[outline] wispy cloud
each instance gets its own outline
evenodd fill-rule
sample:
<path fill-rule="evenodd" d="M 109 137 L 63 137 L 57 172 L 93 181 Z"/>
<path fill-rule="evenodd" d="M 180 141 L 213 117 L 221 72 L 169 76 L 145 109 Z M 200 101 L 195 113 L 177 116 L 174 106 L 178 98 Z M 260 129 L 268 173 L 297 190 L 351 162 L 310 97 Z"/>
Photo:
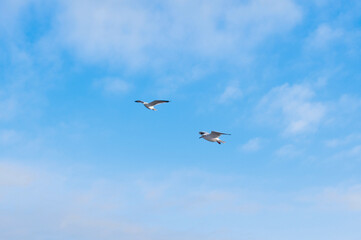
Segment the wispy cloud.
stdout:
<path fill-rule="evenodd" d="M 262 98 L 257 108 L 259 118 L 264 122 L 284 127 L 283 132 L 284 134 L 289 135 L 299 134 L 317 130 L 325 115 L 327 109 L 326 104 L 313 100 L 315 94 L 311 88 L 305 85 L 293 85 L 286 84 L 274 88 Z"/>
<path fill-rule="evenodd" d="M 17 111 L 17 108 L 18 104 L 15 98 L 10 96 L 8 96 L 0 100 L 0 120 L 8 120 L 12 118 L 16 115 Z M 0 96 L 1 98 L 1 94 Z"/>
<path fill-rule="evenodd" d="M 259 138 L 254 138 L 252 139 L 251 139 L 246 143 L 240 146 L 240 148 L 242 151 L 251 152 L 258 151 L 261 147 L 261 139 Z"/>
<path fill-rule="evenodd" d="M 267 0 L 254 0 L 247 2 L 232 1 L 226 4 L 217 0 L 213 0 L 205 2 L 200 0 L 192 1 L 174 1 L 155 4 L 141 0 L 135 1 L 118 1 L 110 0 L 102 1 L 93 0 L 89 1 L 63 1 L 63 10 L 59 16 L 58 33 L 65 45 L 74 50 L 84 61 L 92 61 L 123 62 L 131 66 L 155 65 L 171 61 L 174 54 L 217 57 L 230 53 L 246 52 L 270 35 L 289 30 L 301 21 L 302 14 L 300 7 L 294 2 L 290 0 L 273 1 Z"/>
<path fill-rule="evenodd" d="M 356 142 L 361 140 L 361 134 L 353 133 L 349 135 L 344 137 L 330 139 L 325 141 L 325 145 L 328 147 L 332 147 L 333 148 L 348 145 Z"/>
<path fill-rule="evenodd" d="M 286 158 L 293 158 L 297 156 L 302 152 L 301 150 L 297 148 L 297 146 L 291 144 L 287 144 L 279 148 L 275 153 L 277 157 Z"/>
<path fill-rule="evenodd" d="M 343 211 L 345 210 L 355 212 L 361 212 L 361 185 L 357 184 L 353 185 L 347 185 L 349 186 L 342 185 L 334 187 L 328 187 L 321 189 L 316 193 L 311 193 L 303 197 L 305 201 L 311 202 L 315 204 L 314 206 L 320 209 L 331 211 Z"/>
<path fill-rule="evenodd" d="M 7 236 L 17 238 L 25 234 L 30 238 L 36 237 L 37 231 L 46 227 L 46 235 L 64 237 L 75 236 L 79 239 L 97 239 L 101 238 L 116 239 L 120 236 L 124 239 L 143 239 L 147 237 L 153 239 L 162 239 L 165 233 L 171 235 L 178 222 L 187 226 L 196 223 L 192 219 L 204 219 L 208 216 L 218 214 L 253 214 L 262 210 L 262 204 L 253 199 L 244 189 L 238 187 L 224 188 L 218 187 L 219 181 L 223 182 L 232 181 L 229 177 L 215 176 L 193 172 L 184 172 L 172 173 L 163 177 L 145 177 L 139 174 L 127 177 L 84 179 L 65 174 L 61 171 L 52 171 L 41 169 L 27 169 L 25 166 L 1 163 L 0 168 L 0 185 L 23 187 L 20 192 L 7 188 L 0 188 L 0 202 L 10 211 L 0 215 L 0 221 L 4 223 L 0 228 L 0 237 Z M 28 210 L 36 211 L 35 221 L 30 221 L 28 213 L 21 211 L 24 206 Z M 200 231 L 192 230 L 192 236 L 199 235 Z M 22 227 L 22 232 L 18 232 L 18 227 Z M 181 219 L 188 219 L 186 224 Z M 227 227 L 225 223 L 220 225 Z M 165 222 L 163 219 L 170 219 Z"/>
<path fill-rule="evenodd" d="M 32 170 L 31 169 L 24 166 L 7 162 L 2 161 L 1 163 L 0 161 L 0 187 L 26 186 L 34 182 L 35 181 L 37 173 Z M 0 201 L 1 199 L 1 195 L 2 197 L 3 193 L 0 189 Z"/>
<path fill-rule="evenodd" d="M 317 27 L 317 28 L 307 40 L 307 43 L 308 47 L 315 49 L 326 49 L 332 44 L 343 38 L 344 33 L 342 29 L 336 29 L 326 24 L 323 24 Z"/>
<path fill-rule="evenodd" d="M 112 94 L 120 94 L 128 92 L 131 88 L 131 85 L 127 82 L 121 79 L 117 78 L 102 78 L 104 79 L 95 80 L 93 83 L 95 87 L 102 89 L 105 93 Z"/>
<path fill-rule="evenodd" d="M 242 92 L 239 85 L 239 82 L 235 81 L 231 81 L 225 88 L 221 94 L 218 99 L 219 103 L 227 103 L 230 101 L 234 101 L 242 97 Z"/>
<path fill-rule="evenodd" d="M 346 94 L 343 94 L 338 100 L 334 102 L 330 108 L 331 111 L 332 109 L 332 114 L 333 120 L 339 123 L 344 123 L 354 119 L 349 117 L 351 116 L 356 117 L 361 116 L 361 98 L 358 96 L 354 96 Z"/>
<path fill-rule="evenodd" d="M 2 129 L 4 130 L 0 130 L 0 144 L 7 145 L 17 142 L 20 138 L 20 136 L 18 132 L 12 129 Z"/>
<path fill-rule="evenodd" d="M 1 14 L 0 15 L 0 27 L 1 31 L 0 35 L 15 36 L 15 34 L 19 33 L 19 29 L 17 28 L 19 23 L 19 19 L 23 10 L 33 1 L 31 0 L 25 0 L 21 1 L 17 0 L 11 1 L 13 0 L 4 0 L 0 2 L 0 9 Z"/>
<path fill-rule="evenodd" d="M 352 160 L 357 160 L 357 161 L 361 159 L 361 144 L 354 144 L 356 145 L 346 147 L 342 150 L 332 156 L 332 159 L 334 159 L 348 162 Z"/>

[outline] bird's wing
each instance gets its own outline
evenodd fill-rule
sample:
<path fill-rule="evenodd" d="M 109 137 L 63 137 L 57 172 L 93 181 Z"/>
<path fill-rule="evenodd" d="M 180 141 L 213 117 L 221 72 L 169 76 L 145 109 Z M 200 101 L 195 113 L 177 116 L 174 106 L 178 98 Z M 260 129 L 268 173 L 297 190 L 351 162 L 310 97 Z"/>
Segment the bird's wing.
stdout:
<path fill-rule="evenodd" d="M 218 138 L 219 136 L 224 135 L 229 135 L 231 134 L 224 133 L 213 131 L 210 133 L 210 137 Z"/>
<path fill-rule="evenodd" d="M 170 101 L 167 100 L 155 100 L 151 102 L 147 105 L 152 106 L 154 106 L 162 103 L 166 103 Z"/>
<path fill-rule="evenodd" d="M 135 102 L 140 103 L 144 103 L 144 102 L 140 100 L 136 100 Z"/>

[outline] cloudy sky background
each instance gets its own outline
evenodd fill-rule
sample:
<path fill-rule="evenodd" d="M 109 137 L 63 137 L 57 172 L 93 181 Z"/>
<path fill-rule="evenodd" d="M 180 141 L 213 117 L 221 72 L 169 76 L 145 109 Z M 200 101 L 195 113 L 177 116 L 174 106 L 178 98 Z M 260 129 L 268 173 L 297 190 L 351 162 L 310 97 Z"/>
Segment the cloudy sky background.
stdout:
<path fill-rule="evenodd" d="M 2 0 L 0 4 L 0 238 L 10 240 L 67 239 L 71 240 L 114 239 L 136 240 L 140 239 L 271 240 L 321 240 L 357 240 L 361 238 L 361 75 L 361 3 L 357 1 L 316 0 L 310 1 L 276 0 L 221 1 L 217 0 L 134 1 L 98 0 Z M 214 144 L 198 139 L 199 130 L 207 131 L 216 130 L 233 134 L 224 137 L 225 145 Z M 137 99 L 150 100 L 157 98 L 172 100 L 153 113 L 133 101 Z"/>

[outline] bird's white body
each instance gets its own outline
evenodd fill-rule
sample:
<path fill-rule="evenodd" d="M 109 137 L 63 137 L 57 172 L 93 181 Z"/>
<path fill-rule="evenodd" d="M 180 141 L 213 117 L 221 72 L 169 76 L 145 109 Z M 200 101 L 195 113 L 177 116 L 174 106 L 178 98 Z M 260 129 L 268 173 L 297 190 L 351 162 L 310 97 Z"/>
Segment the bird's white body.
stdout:
<path fill-rule="evenodd" d="M 146 108 L 147 108 L 154 111 L 158 110 L 153 107 L 157 105 L 158 105 L 158 104 L 170 102 L 167 100 L 155 100 L 149 103 L 148 102 L 144 102 L 140 100 L 138 100 L 134 102 L 142 103 Z"/>
<path fill-rule="evenodd" d="M 155 109 L 153 105 L 152 107 L 149 103 L 145 102 L 143 103 L 145 107 L 151 110 L 155 111 L 158 109 Z"/>
<path fill-rule="evenodd" d="M 222 135 L 231 135 L 229 134 L 223 133 L 212 131 L 211 133 L 203 132 L 198 132 L 203 136 L 199 137 L 202 138 L 208 141 L 213 142 L 217 142 L 219 144 L 224 143 L 226 143 L 218 138 Z"/>
<path fill-rule="evenodd" d="M 213 142 L 222 141 L 218 138 L 215 138 L 209 135 L 207 135 L 203 137 L 204 139 L 208 141 Z"/>

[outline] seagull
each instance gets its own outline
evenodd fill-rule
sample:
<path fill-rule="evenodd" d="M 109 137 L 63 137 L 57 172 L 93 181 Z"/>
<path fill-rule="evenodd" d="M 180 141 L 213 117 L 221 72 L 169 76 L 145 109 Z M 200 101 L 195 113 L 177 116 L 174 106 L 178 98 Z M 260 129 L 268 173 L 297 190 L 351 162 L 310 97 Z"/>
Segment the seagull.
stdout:
<path fill-rule="evenodd" d="M 226 143 L 218 138 L 222 135 L 232 135 L 230 134 L 224 133 L 213 131 L 210 133 L 201 131 L 201 132 L 198 133 L 202 135 L 200 138 L 203 138 L 208 141 L 213 142 L 217 142 L 219 144 L 224 143 Z"/>
<path fill-rule="evenodd" d="M 155 100 L 149 103 L 139 100 L 137 100 L 134 102 L 141 103 L 147 108 L 154 111 L 158 110 L 153 107 L 155 106 L 162 103 L 167 103 L 170 101 L 166 100 Z"/>

